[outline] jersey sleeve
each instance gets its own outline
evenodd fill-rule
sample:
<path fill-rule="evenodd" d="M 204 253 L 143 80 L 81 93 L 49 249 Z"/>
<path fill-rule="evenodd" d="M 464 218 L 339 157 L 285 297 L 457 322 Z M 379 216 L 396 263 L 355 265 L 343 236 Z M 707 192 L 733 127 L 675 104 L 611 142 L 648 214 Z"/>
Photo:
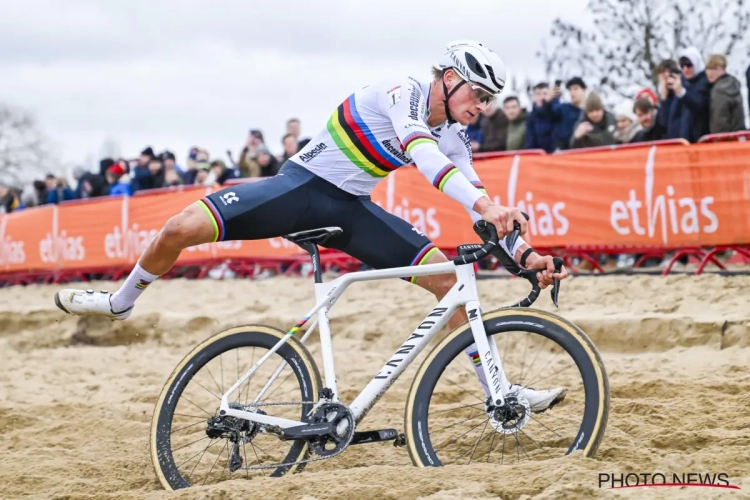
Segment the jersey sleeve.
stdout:
<path fill-rule="evenodd" d="M 473 156 L 469 137 L 463 129 L 458 128 L 455 132 L 447 135 L 453 143 L 449 145 L 450 152 L 449 157 L 453 163 L 472 185 L 476 189 L 485 195 L 488 195 L 486 190 L 478 175 L 473 167 Z M 526 243 L 520 236 L 513 247 L 509 248 L 503 238 L 499 240 L 501 246 L 512 259 L 519 248 Z M 471 208 L 466 208 L 473 222 L 482 219 L 481 215 Z"/>
<path fill-rule="evenodd" d="M 407 154 L 412 158 L 417 168 L 435 188 L 443 192 L 463 205 L 467 210 L 471 210 L 478 199 L 485 195 L 474 187 L 466 177 L 438 147 L 435 137 L 431 134 L 426 122 L 426 100 L 417 81 L 411 78 L 383 93 L 381 100 L 382 109 L 390 118 L 397 136 Z"/>

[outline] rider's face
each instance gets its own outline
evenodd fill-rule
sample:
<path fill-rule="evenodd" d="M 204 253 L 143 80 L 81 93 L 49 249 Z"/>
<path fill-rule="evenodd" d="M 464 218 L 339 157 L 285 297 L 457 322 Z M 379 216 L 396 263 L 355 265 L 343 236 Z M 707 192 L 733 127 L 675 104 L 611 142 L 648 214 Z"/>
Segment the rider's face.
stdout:
<path fill-rule="evenodd" d="M 470 123 L 481 113 L 486 109 L 488 103 L 486 101 L 489 94 L 480 89 L 474 89 L 468 82 L 462 84 L 460 88 L 451 95 L 449 103 L 452 118 L 462 125 L 466 126 Z M 462 82 L 462 79 L 456 74 L 450 71 L 450 86 L 449 91 Z"/>

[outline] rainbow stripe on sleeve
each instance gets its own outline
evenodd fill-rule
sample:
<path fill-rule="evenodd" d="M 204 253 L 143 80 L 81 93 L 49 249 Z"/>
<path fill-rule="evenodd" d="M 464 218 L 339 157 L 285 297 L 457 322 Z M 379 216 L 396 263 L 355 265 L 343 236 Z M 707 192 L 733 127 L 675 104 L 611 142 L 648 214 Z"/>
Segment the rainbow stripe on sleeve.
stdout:
<path fill-rule="evenodd" d="M 449 164 L 442 168 L 435 177 L 432 183 L 434 187 L 444 192 L 444 188 L 448 180 L 454 175 L 459 172 L 457 168 L 450 162 Z"/>
<path fill-rule="evenodd" d="M 487 194 L 487 192 L 483 185 L 482 185 L 480 181 L 471 181 L 472 185 L 483 193 L 486 194 Z"/>
<path fill-rule="evenodd" d="M 437 145 L 437 141 L 431 134 L 423 132 L 414 132 L 404 138 L 402 145 L 408 155 L 414 147 L 421 144 L 432 144 Z"/>

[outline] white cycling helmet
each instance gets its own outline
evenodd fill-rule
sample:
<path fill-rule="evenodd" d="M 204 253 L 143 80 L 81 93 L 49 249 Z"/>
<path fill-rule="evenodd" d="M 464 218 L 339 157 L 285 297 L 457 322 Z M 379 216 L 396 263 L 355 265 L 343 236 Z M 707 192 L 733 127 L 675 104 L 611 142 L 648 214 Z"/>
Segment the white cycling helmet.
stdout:
<path fill-rule="evenodd" d="M 450 97 L 464 82 L 468 82 L 474 89 L 480 88 L 489 94 L 495 96 L 502 92 L 505 86 L 506 78 L 505 65 L 499 56 L 481 43 L 469 40 L 460 40 L 449 43 L 439 63 L 439 69 L 453 69 L 465 81 L 460 83 L 448 93 L 444 81 L 443 84 L 446 97 L 444 101 L 449 122 L 452 122 L 447 102 Z"/>

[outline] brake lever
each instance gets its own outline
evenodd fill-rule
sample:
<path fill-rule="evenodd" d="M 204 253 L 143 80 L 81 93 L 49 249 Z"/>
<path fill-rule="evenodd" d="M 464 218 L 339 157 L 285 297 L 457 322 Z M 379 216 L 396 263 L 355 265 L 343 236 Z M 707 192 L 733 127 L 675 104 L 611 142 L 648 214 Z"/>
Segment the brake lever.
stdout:
<path fill-rule="evenodd" d="M 553 286 L 551 292 L 551 297 L 553 302 L 556 307 L 559 307 L 558 302 L 561 284 L 560 280 L 558 278 L 554 278 Z M 562 258 L 558 257 L 553 257 L 553 262 L 555 269 L 555 273 L 560 273 L 562 269 L 564 262 Z"/>

